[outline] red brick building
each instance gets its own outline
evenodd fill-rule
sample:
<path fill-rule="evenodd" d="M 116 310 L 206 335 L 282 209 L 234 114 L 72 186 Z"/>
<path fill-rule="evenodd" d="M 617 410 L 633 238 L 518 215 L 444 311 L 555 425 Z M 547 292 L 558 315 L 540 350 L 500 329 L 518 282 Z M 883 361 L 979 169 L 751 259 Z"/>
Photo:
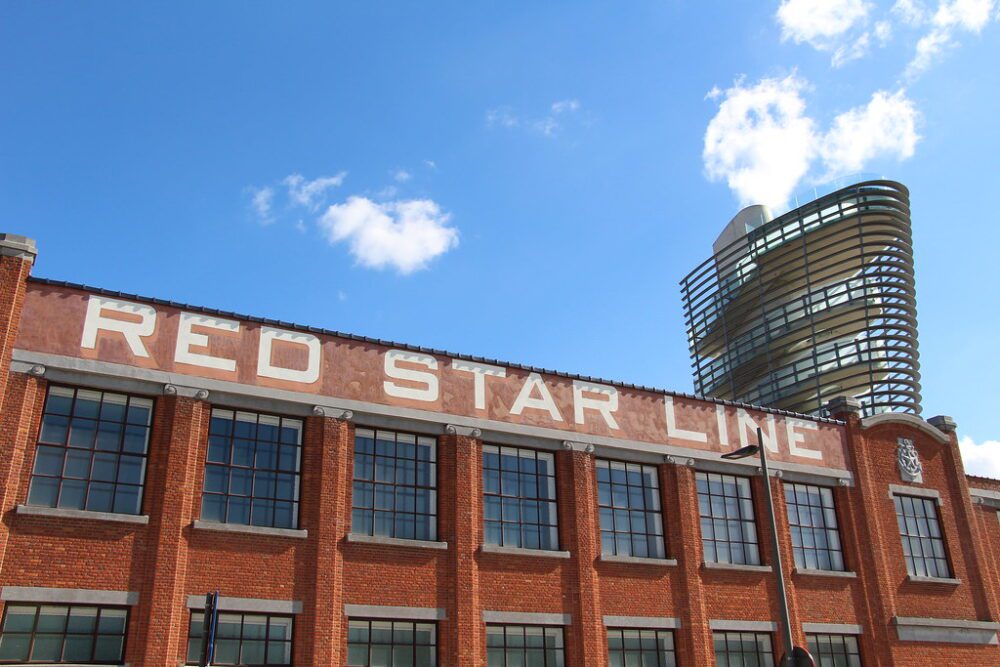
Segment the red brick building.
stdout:
<path fill-rule="evenodd" d="M 783 648 L 763 484 L 773 489 L 794 643 L 811 648 L 821 664 L 908 665 L 1000 665 L 1000 481 L 965 476 L 951 418 L 887 414 L 861 419 L 849 400 L 831 406 L 836 419 L 821 419 L 418 348 L 29 277 L 36 247 L 29 239 L 4 234 L 0 238 L 0 444 L 0 581 L 3 610 L 0 663 L 197 665 L 205 593 L 221 592 L 215 664 L 369 665 L 673 665 L 770 664 Z M 773 475 L 765 481 L 755 458 L 724 462 L 719 455 L 749 442 L 761 427 Z"/>

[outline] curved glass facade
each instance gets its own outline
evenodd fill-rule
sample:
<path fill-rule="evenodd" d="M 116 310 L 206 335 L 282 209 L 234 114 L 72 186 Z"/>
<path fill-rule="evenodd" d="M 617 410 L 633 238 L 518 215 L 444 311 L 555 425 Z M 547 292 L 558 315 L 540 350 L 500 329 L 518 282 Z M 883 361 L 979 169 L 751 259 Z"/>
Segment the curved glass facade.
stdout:
<path fill-rule="evenodd" d="M 873 180 L 850 185 L 748 230 L 690 273 L 681 283 L 696 393 L 810 414 L 821 414 L 825 403 L 836 396 L 852 396 L 861 401 L 866 415 L 889 411 L 920 413 L 920 393 L 914 277 L 908 190 L 900 182 Z"/>

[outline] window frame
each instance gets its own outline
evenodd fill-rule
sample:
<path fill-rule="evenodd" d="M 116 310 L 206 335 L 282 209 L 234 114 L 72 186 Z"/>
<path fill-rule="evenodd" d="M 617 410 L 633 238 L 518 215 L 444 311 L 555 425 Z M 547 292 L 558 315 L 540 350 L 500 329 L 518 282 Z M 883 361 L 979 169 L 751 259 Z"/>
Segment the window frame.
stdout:
<path fill-rule="evenodd" d="M 430 651 L 430 663 L 432 667 L 438 664 L 438 652 L 439 630 L 437 621 L 424 620 L 385 618 L 352 617 L 348 619 L 348 628 L 344 666 L 351 667 L 350 650 L 352 646 L 351 635 L 351 624 L 367 623 L 366 633 L 367 639 L 363 642 L 355 642 L 354 646 L 366 646 L 368 650 L 365 665 L 371 665 L 373 646 L 389 646 L 390 658 L 396 646 L 413 648 L 413 665 L 417 663 L 416 652 L 417 647 L 427 647 Z M 372 623 L 391 623 L 390 633 L 392 638 L 389 644 L 372 642 Z M 406 624 L 411 626 L 412 642 L 396 644 L 395 639 L 396 624 Z M 417 626 L 430 626 L 432 633 L 431 644 L 417 643 Z"/>
<path fill-rule="evenodd" d="M 233 525 L 297 530 L 300 520 L 303 452 L 305 437 L 305 420 L 300 417 L 220 406 L 212 406 L 209 424 L 209 432 L 204 463 L 201 504 L 201 520 Z M 253 437 L 236 437 L 240 414 L 254 416 Z M 264 440 L 259 437 L 261 418 L 277 419 L 275 440 Z M 253 444 L 249 451 L 250 465 L 236 464 L 237 442 Z M 224 470 L 225 491 L 210 490 L 210 475 L 213 470 Z M 257 465 L 258 453 L 262 445 L 273 447 L 273 466 Z M 298 423 L 298 443 L 284 442 L 283 435 L 286 421 Z M 278 498 L 278 489 L 283 477 L 291 475 L 292 499 Z M 246 521 L 236 520 L 232 517 L 234 499 L 247 502 Z M 228 413 L 228 433 L 213 433 L 213 427 L 218 413 Z M 293 470 L 282 469 L 282 456 L 284 448 L 293 448 L 296 460 Z M 289 525 L 279 525 L 278 507 L 283 503 L 291 504 L 291 520 Z M 223 513 L 221 519 L 212 516 L 206 517 L 207 504 L 221 498 Z M 248 495 L 232 492 L 236 473 L 241 474 L 250 490 Z M 273 489 L 269 495 L 257 493 L 258 476 L 272 479 L 266 483 Z M 227 462 L 213 460 L 213 448 L 224 442 Z M 254 523 L 258 502 L 271 519 L 265 523 Z"/>
<path fill-rule="evenodd" d="M 721 667 L 733 663 L 720 661 L 723 656 L 731 661 L 730 644 L 734 636 L 739 643 L 739 650 L 737 654 L 745 663 L 747 653 L 742 649 L 747 637 L 754 637 L 754 657 L 759 665 L 770 665 L 775 663 L 773 633 L 769 632 L 712 630 L 713 651 L 717 665 Z M 725 654 L 720 655 L 717 646 L 721 634 L 726 646 Z M 761 638 L 767 639 L 767 650 L 761 650 Z"/>
<path fill-rule="evenodd" d="M 847 667 L 863 667 L 863 661 L 861 657 L 860 636 L 848 633 L 806 633 L 806 644 L 818 667 L 833 667 L 838 664 L 835 659 L 842 656 L 847 659 Z M 821 638 L 826 640 L 832 652 L 825 652 L 820 642 L 816 641 Z M 837 653 L 834 649 L 833 641 L 839 639 L 843 652 Z M 848 640 L 853 642 L 853 653 L 847 645 Z M 830 662 L 824 662 L 825 657 Z M 852 662 L 851 658 L 857 658 Z"/>
<path fill-rule="evenodd" d="M 617 667 L 632 664 L 628 660 L 629 655 L 638 654 L 640 664 L 645 665 L 650 664 L 642 658 L 651 654 L 656 658 L 655 667 L 677 667 L 676 636 L 674 630 L 661 628 L 611 627 L 607 627 L 606 632 L 608 648 L 608 661 L 609 667 Z M 637 632 L 641 634 L 639 638 L 640 643 L 646 638 L 642 637 L 642 633 L 653 633 L 654 649 L 646 649 L 641 646 L 637 649 L 629 649 L 625 647 L 625 633 Z M 659 644 L 661 640 L 661 635 L 669 636 L 670 640 L 669 656 L 665 659 Z M 622 649 L 613 649 L 611 644 L 613 632 L 617 635 L 622 643 Z M 620 652 L 621 662 L 615 662 L 612 657 L 612 650 Z"/>
<path fill-rule="evenodd" d="M 786 511 L 793 551 L 794 564 L 797 568 L 815 570 L 843 572 L 847 570 L 843 549 L 843 542 L 840 537 L 840 524 L 837 512 L 837 505 L 833 488 L 820 485 L 791 482 L 783 482 Z M 814 510 L 819 510 L 820 525 L 803 523 L 801 519 L 804 512 L 810 522 L 815 514 Z M 822 531 L 827 547 L 819 547 L 814 535 Z M 805 534 L 806 530 L 813 531 L 813 546 L 806 546 Z M 818 506 L 809 503 L 809 497 L 814 491 L 820 502 Z M 825 552 L 830 566 L 825 568 L 818 552 Z M 808 564 L 808 552 L 814 552 L 815 566 Z M 806 497 L 806 504 L 797 502 L 801 491 Z M 795 545 L 797 529 L 799 534 L 799 544 Z M 832 528 L 828 523 L 830 515 L 833 521 Z M 826 496 L 829 497 L 830 505 L 826 505 Z M 789 493 L 794 500 L 789 501 Z M 832 547 L 835 542 L 836 548 Z"/>
<path fill-rule="evenodd" d="M 524 659 L 519 665 L 527 664 L 526 642 L 520 647 L 509 644 L 507 639 L 508 635 L 508 629 L 518 628 L 523 631 L 529 629 L 542 629 L 542 654 L 544 667 L 566 667 L 566 649 L 565 630 L 563 626 L 549 625 L 510 623 L 485 623 L 486 643 L 486 660 L 487 667 L 507 667 L 508 659 L 508 650 L 520 648 Z M 491 647 L 495 649 L 501 648 L 503 656 L 503 665 L 490 665 L 490 646 L 489 641 L 491 628 L 503 628 L 503 647 Z M 544 642 L 548 636 L 549 631 L 558 632 L 558 645 L 550 650 Z M 551 650 L 558 652 L 553 658 L 554 662 L 550 665 L 548 653 Z M 525 636 L 524 631 L 521 636 Z"/>
<path fill-rule="evenodd" d="M 559 527 L 559 504 L 557 458 L 555 452 L 531 448 L 484 443 L 481 448 L 482 472 L 483 530 L 483 543 L 500 547 L 521 548 L 542 551 L 559 551 L 561 542 Z M 517 495 L 505 495 L 504 472 L 512 472 L 516 475 Z M 533 497 L 522 495 L 523 477 L 532 478 L 537 491 Z M 538 521 L 524 521 L 526 503 L 537 503 Z M 496 471 L 498 492 L 487 491 L 487 471 Z M 517 501 L 517 521 L 505 521 L 509 501 Z M 528 546 L 526 526 L 537 528 L 538 546 Z M 517 526 L 517 543 L 506 543 L 505 526 Z M 551 467 L 551 474 L 543 475 L 538 472 L 539 456 L 546 457 Z M 513 456 L 518 461 L 517 470 L 513 471 L 504 470 L 503 456 Z M 500 519 L 491 519 L 488 515 L 491 497 L 497 499 Z M 543 503 L 552 507 L 551 524 L 541 523 Z M 492 541 L 489 536 L 489 524 L 497 524 L 500 531 L 499 542 Z M 495 450 L 498 466 L 494 468 L 486 466 L 490 450 Z M 540 495 L 543 481 L 547 489 L 551 483 L 552 498 Z M 523 470 L 522 460 L 532 460 L 535 472 Z M 546 544 L 544 540 L 551 539 L 554 533 L 554 544 Z"/>
<path fill-rule="evenodd" d="M 666 559 L 666 540 L 664 526 L 664 505 L 661 492 L 659 466 L 607 458 L 599 458 L 594 461 L 602 555 L 657 559 Z M 614 481 L 614 472 L 617 466 L 623 467 L 625 476 L 624 488 L 625 506 L 615 505 L 615 488 L 623 485 Z M 632 506 L 632 489 L 637 489 L 643 506 L 639 510 Z M 642 514 L 643 532 L 633 531 L 634 514 Z M 619 546 L 619 536 L 628 536 L 628 553 L 623 553 Z M 639 484 L 630 483 L 632 468 L 638 468 Z M 645 554 L 636 553 L 637 539 L 645 542 Z M 602 502 L 602 485 L 607 487 L 607 503 Z M 601 469 L 607 469 L 607 482 L 601 481 Z M 646 485 L 646 475 L 651 472 L 652 488 Z M 618 530 L 620 520 L 628 526 L 628 531 Z M 610 552 L 605 548 L 605 541 L 609 537 L 612 548 Z M 611 530 L 606 529 L 606 516 L 611 520 Z M 649 497 L 655 501 L 651 509 L 648 503 Z M 653 520 L 653 532 L 649 532 L 651 516 Z"/>
<path fill-rule="evenodd" d="M 0 659 L 0 664 L 25 665 L 35 664 L 44 665 L 48 664 L 91 665 L 125 664 L 131 610 L 129 606 L 79 603 L 49 603 L 6 601 L 0 625 L 0 640 L 10 634 L 28 636 L 27 661 Z M 31 655 L 38 635 L 58 636 L 62 637 L 59 661 L 44 659 L 32 660 Z M 28 632 L 7 632 L 6 627 L 10 609 L 19 607 L 34 607 L 35 611 L 32 624 L 32 629 Z M 66 608 L 62 632 L 39 632 L 38 627 L 41 611 L 46 608 Z M 72 610 L 82 608 L 96 610 L 93 632 L 68 632 L 68 624 Z M 67 637 L 91 637 L 90 660 L 64 659 Z M 109 663 L 107 659 L 96 659 L 97 639 L 101 637 L 121 637 L 121 649 L 118 661 Z M 101 617 L 105 611 L 124 612 L 124 621 L 121 634 L 98 632 Z"/>
<path fill-rule="evenodd" d="M 238 610 L 227 610 L 218 612 L 219 617 L 226 615 L 240 615 L 240 636 L 236 638 L 240 659 L 242 659 L 244 641 L 255 641 L 255 638 L 244 638 L 244 630 L 247 616 L 262 616 L 267 618 L 263 640 L 265 661 L 250 663 L 241 662 L 231 663 L 220 663 L 217 656 L 212 659 L 212 665 L 225 665 L 233 667 L 284 666 L 289 667 L 294 664 L 295 614 L 242 611 Z M 184 665 L 197 665 L 200 659 L 204 639 L 202 635 L 204 620 L 204 610 L 191 609 L 189 615 L 189 626 L 186 645 L 187 651 Z M 269 634 L 273 619 L 286 619 L 290 621 L 288 639 L 272 639 Z M 269 662 L 268 653 L 271 643 L 288 645 L 288 662 Z M 198 657 L 191 659 L 191 653 L 193 646 L 192 641 L 198 641 Z M 230 640 L 235 638 L 221 637 L 216 634 L 216 653 L 220 640 Z M 201 620 L 196 624 L 194 620 L 196 616 L 201 616 Z"/>
<path fill-rule="evenodd" d="M 909 576 L 947 579 L 953 576 L 953 569 L 939 509 L 939 499 L 893 492 L 892 497 L 900 536 L 904 562 Z M 930 540 L 932 551 L 935 543 L 939 543 L 942 555 L 925 556 L 923 550 L 923 540 Z M 924 536 L 920 534 L 920 519 L 926 519 L 928 531 L 933 532 L 932 526 L 936 528 L 938 535 Z M 917 525 L 918 533 L 910 534 L 907 519 L 912 519 Z M 906 500 L 914 509 L 914 513 L 910 518 L 905 514 Z M 913 552 L 914 543 L 920 546 L 921 556 L 916 556 Z M 915 514 L 918 503 L 925 511 L 923 516 Z M 936 571 L 932 573 L 927 562 L 934 562 Z M 923 565 L 925 571 L 920 573 L 917 567 L 918 562 Z M 937 569 L 943 563 L 944 573 Z"/>
<path fill-rule="evenodd" d="M 138 393 L 111 391 L 78 385 L 48 384 L 38 425 L 25 503 L 31 506 L 137 516 L 141 516 L 143 511 L 155 413 L 157 405 L 156 398 Z M 134 512 L 114 509 L 120 491 L 127 487 L 138 489 Z M 81 392 L 99 394 L 95 417 L 76 413 Z M 110 486 L 109 508 L 105 509 L 87 507 L 96 485 Z M 53 505 L 33 499 L 34 492 L 43 493 L 36 484 L 44 484 L 43 480 L 55 480 L 56 494 Z M 67 482 L 82 485 L 82 507 L 61 504 L 66 490 Z M 89 455 L 86 477 L 66 475 L 74 454 L 81 456 L 84 451 Z M 93 423 L 89 446 L 73 445 L 75 423 Z M 105 405 L 115 405 L 104 398 L 108 396 L 125 397 L 121 419 L 104 419 Z M 59 450 L 61 458 L 59 474 L 40 472 L 39 467 L 45 465 L 43 458 L 50 450 Z M 114 456 L 113 480 L 95 478 L 95 472 L 101 456 L 106 458 Z M 136 472 L 139 482 L 123 480 L 123 457 L 142 460 Z M 60 392 L 72 392 L 67 413 L 61 413 L 52 408 L 53 396 Z M 46 440 L 46 417 L 51 417 L 54 422 L 65 421 L 62 426 L 55 426 L 56 431 L 63 429 L 62 441 Z M 114 449 L 101 446 L 102 435 L 108 431 L 101 426 L 106 424 L 119 427 L 121 432 L 115 437 Z M 133 401 L 148 403 L 141 408 L 148 410 L 146 422 L 130 421 Z M 127 447 L 127 437 L 134 437 L 137 429 L 144 429 L 144 442 L 141 452 Z"/>
<path fill-rule="evenodd" d="M 354 442 L 352 447 L 351 532 L 355 534 L 394 539 L 422 541 L 437 541 L 439 532 L 438 491 L 438 436 L 403 430 L 357 426 L 354 430 Z M 414 511 L 396 510 L 400 496 L 399 489 L 411 489 L 413 494 Z M 414 484 L 397 482 L 401 471 L 398 461 L 413 462 Z M 379 480 L 378 458 L 392 459 L 393 480 Z M 392 489 L 393 508 L 390 510 L 379 508 L 379 486 Z M 398 527 L 401 514 L 413 517 L 413 537 L 401 536 Z M 378 453 L 380 439 L 382 433 L 393 433 L 393 455 Z M 387 514 L 391 517 L 391 534 L 387 535 L 376 530 L 380 513 Z M 358 452 L 358 440 L 364 432 L 371 432 L 372 449 L 370 453 Z M 362 455 L 371 458 L 371 477 L 359 477 L 359 459 Z M 418 491 L 426 491 L 428 500 L 428 512 L 418 511 Z M 414 448 L 414 457 L 400 457 L 398 453 L 400 444 Z M 420 484 L 420 463 L 430 464 L 426 475 L 429 479 L 427 484 Z M 426 517 L 427 536 L 419 536 L 418 522 L 419 517 Z M 426 460 L 420 457 L 421 446 L 429 446 L 430 452 Z M 368 505 L 359 505 L 359 490 L 365 493 Z M 358 518 L 368 513 L 371 518 L 365 517 L 366 526 L 360 528 Z M 399 443 L 401 435 L 413 441 Z M 407 474 L 405 467 L 402 474 Z"/>
<path fill-rule="evenodd" d="M 762 564 L 759 529 L 757 522 L 753 484 L 754 478 L 733 474 L 696 471 L 696 486 L 699 509 L 699 520 L 704 562 L 713 563 L 756 566 Z M 734 520 L 739 526 L 741 539 L 737 541 L 729 540 L 729 526 Z M 729 496 L 725 492 L 727 478 L 734 480 L 737 496 Z M 727 498 L 734 498 L 737 516 L 730 517 L 726 502 Z M 739 545 L 743 560 L 737 561 L 732 559 L 733 545 Z M 722 523 L 726 536 L 725 540 L 716 539 L 718 521 Z M 722 544 L 727 546 L 727 560 L 718 559 L 719 548 Z M 714 510 L 716 497 L 724 510 L 721 515 L 715 515 Z M 722 486 L 722 496 L 712 491 L 713 480 Z M 745 486 L 747 493 L 746 498 L 740 495 L 741 481 Z M 710 522 L 712 529 L 710 538 L 706 532 L 706 521 Z M 708 543 L 712 543 L 713 558 L 709 557 Z M 744 507 L 749 507 L 750 515 L 748 520 L 744 512 Z M 703 507 L 707 502 L 710 514 L 705 514 Z M 748 536 L 746 532 L 748 522 L 752 529 Z M 748 553 L 753 554 L 755 558 L 748 558 Z M 702 491 L 703 484 L 706 490 Z"/>

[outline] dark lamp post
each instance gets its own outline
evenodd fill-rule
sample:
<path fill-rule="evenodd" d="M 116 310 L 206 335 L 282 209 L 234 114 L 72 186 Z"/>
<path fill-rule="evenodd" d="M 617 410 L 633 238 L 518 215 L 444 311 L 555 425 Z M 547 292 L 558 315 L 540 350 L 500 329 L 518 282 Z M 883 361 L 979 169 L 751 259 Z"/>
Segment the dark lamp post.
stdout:
<path fill-rule="evenodd" d="M 757 428 L 757 445 L 748 445 L 722 455 L 722 459 L 733 460 L 746 458 L 759 454 L 764 482 L 766 505 L 770 526 L 770 534 L 780 607 L 782 640 L 784 653 L 779 664 L 783 667 L 815 667 L 815 661 L 805 649 L 793 645 L 791 628 L 780 548 L 778 541 L 776 520 L 768 467 L 766 449 L 763 445 L 762 430 Z"/>

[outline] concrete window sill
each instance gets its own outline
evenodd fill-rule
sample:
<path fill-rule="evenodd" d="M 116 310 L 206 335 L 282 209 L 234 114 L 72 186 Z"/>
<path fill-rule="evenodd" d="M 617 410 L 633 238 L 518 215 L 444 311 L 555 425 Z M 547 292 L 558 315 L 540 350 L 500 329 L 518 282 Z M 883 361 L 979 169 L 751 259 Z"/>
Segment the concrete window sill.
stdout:
<path fill-rule="evenodd" d="M 195 520 L 191 526 L 196 530 L 200 530 L 220 532 L 245 534 L 261 536 L 268 536 L 285 537 L 299 539 L 306 539 L 308 535 L 308 531 L 302 530 L 223 523 L 211 521 Z"/>
<path fill-rule="evenodd" d="M 149 522 L 149 515 L 134 515 L 59 508 L 55 508 L 40 506 L 18 505 L 15 512 L 20 515 L 89 520 L 145 525 Z"/>
<path fill-rule="evenodd" d="M 739 571 L 763 573 L 767 573 L 772 572 L 772 567 L 768 565 L 754 565 L 726 563 L 703 562 L 702 567 L 707 570 L 730 571 Z"/>
<path fill-rule="evenodd" d="M 382 536 L 372 536 L 363 534 L 349 533 L 346 542 L 379 545 L 405 547 L 413 548 L 439 550 L 448 550 L 448 542 L 398 538 Z"/>
<path fill-rule="evenodd" d="M 945 578 L 907 575 L 907 582 L 918 583 L 943 584 L 944 585 L 960 585 L 962 580 L 955 578 Z"/>
<path fill-rule="evenodd" d="M 821 569 L 794 568 L 793 573 L 797 575 L 842 578 L 857 579 L 857 573 L 850 571 L 823 570 Z"/>
<path fill-rule="evenodd" d="M 677 565 L 677 559 L 672 559 L 654 558 L 619 555 L 602 554 L 600 557 L 600 562 L 615 563 L 620 563 L 642 565 L 663 566 L 672 567 Z"/>
<path fill-rule="evenodd" d="M 482 553 L 505 555 L 510 555 L 564 559 L 568 559 L 571 554 L 567 551 L 559 551 L 535 549 L 530 549 L 515 547 L 501 546 L 488 544 L 484 544 L 479 548 Z"/>

